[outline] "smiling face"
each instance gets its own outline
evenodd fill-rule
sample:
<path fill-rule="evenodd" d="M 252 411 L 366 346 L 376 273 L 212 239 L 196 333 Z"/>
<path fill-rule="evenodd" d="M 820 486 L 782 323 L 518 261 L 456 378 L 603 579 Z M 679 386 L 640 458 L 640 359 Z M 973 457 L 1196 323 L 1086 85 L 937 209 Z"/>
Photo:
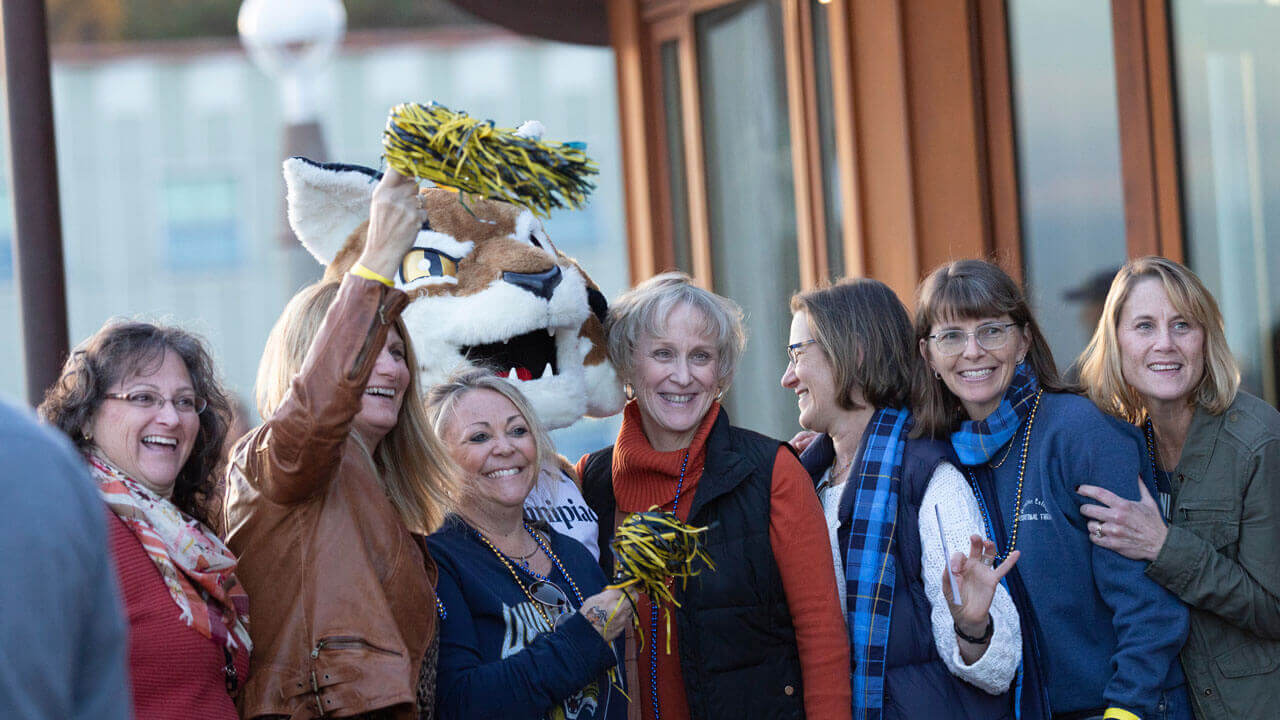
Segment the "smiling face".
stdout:
<path fill-rule="evenodd" d="M 104 400 L 88 424 L 89 433 L 96 448 L 106 459 L 122 471 L 162 497 L 171 497 L 177 476 L 189 457 L 199 428 L 199 415 L 193 412 L 179 412 L 171 399 L 194 395 L 193 385 L 186 365 L 176 353 L 166 350 L 160 363 L 143 365 L 108 388 L 107 392 L 113 394 L 133 394 L 148 392 L 167 399 L 160 408 L 140 408 L 125 400 L 109 398 Z"/>
<path fill-rule="evenodd" d="M 1197 389 L 1205 370 L 1205 330 L 1192 318 L 1184 316 L 1175 309 L 1159 279 L 1147 278 L 1135 283 L 1122 308 L 1118 322 L 1117 335 L 1124 379 L 1141 396 L 1148 410 L 1162 404 L 1187 405 L 1190 395 Z"/>
<path fill-rule="evenodd" d="M 632 385 L 640 412 L 645 435 L 655 450 L 670 451 L 688 447 L 700 423 L 719 393 L 719 357 L 716 340 L 700 312 L 686 304 L 680 304 L 667 316 L 665 333 L 661 336 L 642 336 L 636 345 Z"/>
<path fill-rule="evenodd" d="M 493 517 L 522 512 L 521 508 L 537 477 L 536 459 L 537 449 L 536 441 L 527 421 L 517 408 L 503 395 L 489 389 L 478 389 L 465 393 L 454 405 L 452 417 L 445 427 L 443 435 L 451 456 L 463 471 L 464 509 L 483 517 Z"/>
<path fill-rule="evenodd" d="M 378 357 L 362 398 L 361 408 L 353 422 L 353 427 L 371 448 L 376 448 L 386 434 L 395 427 L 410 379 L 406 358 L 405 343 L 397 329 L 393 326 Z"/>
<path fill-rule="evenodd" d="M 1030 346 L 1025 329 L 1021 327 L 1010 327 L 1007 342 L 1001 347 L 991 350 L 981 347 L 974 334 L 966 335 L 964 349 L 956 355 L 947 356 L 939 351 L 936 342 L 927 338 L 921 340 L 920 350 L 932 371 L 941 375 L 941 380 L 960 402 L 971 420 L 982 420 L 996 410 L 1012 380 L 1017 366 L 1025 356 Z M 953 319 L 933 324 L 930 330 L 931 336 L 950 329 L 973 334 L 980 326 L 996 323 L 1011 323 L 1012 317 L 1005 315 L 975 319 Z"/>
<path fill-rule="evenodd" d="M 795 391 L 799 413 L 799 423 L 803 428 L 829 434 L 836 419 L 846 411 L 838 406 L 833 365 L 818 343 L 809 343 L 795 350 L 795 361 L 789 363 L 781 379 L 782 387 Z M 806 312 L 798 312 L 793 315 L 788 344 L 793 345 L 814 340 Z M 856 404 L 861 405 L 861 398 L 855 398 Z"/>

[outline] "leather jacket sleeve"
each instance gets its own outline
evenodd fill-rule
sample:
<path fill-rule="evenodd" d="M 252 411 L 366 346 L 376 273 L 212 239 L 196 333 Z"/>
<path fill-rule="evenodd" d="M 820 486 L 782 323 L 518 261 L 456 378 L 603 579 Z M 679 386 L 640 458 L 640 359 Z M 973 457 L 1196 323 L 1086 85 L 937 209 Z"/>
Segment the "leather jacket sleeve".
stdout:
<path fill-rule="evenodd" d="M 352 420 L 360 410 L 363 392 L 394 320 L 409 301 L 405 293 L 379 283 L 347 274 L 316 335 L 300 371 L 280 406 L 252 439 L 253 444 L 245 455 L 247 465 L 245 476 L 270 501 L 283 504 L 300 502 L 322 491 L 337 473 Z"/>

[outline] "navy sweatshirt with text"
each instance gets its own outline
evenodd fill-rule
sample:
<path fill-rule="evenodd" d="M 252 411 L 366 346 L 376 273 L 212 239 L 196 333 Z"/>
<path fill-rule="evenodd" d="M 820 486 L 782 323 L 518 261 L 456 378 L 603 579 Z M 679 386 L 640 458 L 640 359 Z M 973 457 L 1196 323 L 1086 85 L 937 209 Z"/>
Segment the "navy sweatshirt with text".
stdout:
<path fill-rule="evenodd" d="M 615 666 L 623 676 L 619 656 L 580 613 L 574 612 L 554 631 L 548 633 L 544 619 L 498 556 L 460 519 L 451 515 L 441 529 L 427 538 L 428 548 L 440 571 L 436 591 L 446 613 L 440 624 L 440 643 L 436 699 L 437 718 L 444 720 L 480 718 L 595 720 L 625 720 L 627 699 L 610 682 L 606 672 Z M 550 546 L 585 599 L 599 592 L 605 584 L 603 572 L 588 551 L 573 539 L 549 530 Z M 580 605 L 567 578 L 553 567 L 549 579 L 563 590 L 575 611 Z M 529 586 L 537 579 L 517 567 L 519 582 Z"/>
<path fill-rule="evenodd" d="M 984 465 L 974 470 L 994 473 L 999 505 L 1009 535 L 1018 517 L 1017 548 L 1022 554 L 1016 565 L 1030 597 L 1040 636 L 1041 664 L 1054 714 L 1115 706 L 1145 718 L 1155 711 L 1161 692 L 1185 683 L 1177 657 L 1188 632 L 1188 610 L 1175 597 L 1144 575 L 1145 562 L 1130 560 L 1090 542 L 1080 505 L 1092 501 L 1074 492 L 1081 483 L 1101 486 L 1126 499 L 1137 500 L 1140 475 L 1155 495 L 1143 440 L 1134 427 L 1105 415 L 1084 396 L 1044 392 L 1031 431 L 1020 505 L 1015 511 L 1024 434 L 1018 432 L 1007 449 L 995 452 L 994 463 L 1006 458 L 997 470 Z"/>

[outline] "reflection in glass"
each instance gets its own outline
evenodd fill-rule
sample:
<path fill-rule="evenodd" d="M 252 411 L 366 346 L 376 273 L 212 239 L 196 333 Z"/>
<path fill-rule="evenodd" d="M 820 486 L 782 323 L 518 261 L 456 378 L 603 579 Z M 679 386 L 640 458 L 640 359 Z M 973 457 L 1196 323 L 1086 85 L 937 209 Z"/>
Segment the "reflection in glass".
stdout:
<path fill-rule="evenodd" d="M 734 388 L 725 399 L 735 423 L 770 435 L 789 437 L 796 428 L 794 397 L 779 386 L 786 356 L 779 351 L 786 341 L 789 324 L 788 297 L 799 288 L 799 271 L 780 6 L 767 0 L 746 0 L 700 14 L 696 20 L 712 261 L 715 290 L 740 302 L 747 315 L 753 335 L 737 370 Z"/>
<path fill-rule="evenodd" d="M 693 274 L 691 246 L 685 147 L 682 119 L 683 111 L 677 41 L 673 40 L 662 43 L 660 50 L 663 107 L 666 138 L 666 152 L 668 183 L 667 191 L 670 203 L 672 224 L 671 231 L 676 268 L 687 273 Z"/>
<path fill-rule="evenodd" d="M 845 275 L 845 265 L 843 236 L 843 211 L 840 194 L 841 190 L 835 135 L 829 25 L 829 4 L 820 0 L 810 0 L 810 6 L 816 87 L 817 113 L 822 171 L 822 183 L 827 251 L 829 272 L 833 279 Z"/>
<path fill-rule="evenodd" d="M 1054 3 L 1012 0 L 1008 7 L 1025 276 L 1032 303 L 1061 370 L 1066 370 L 1083 348 L 1095 326 L 1101 303 L 1097 289 L 1105 296 L 1105 279 L 1125 261 L 1126 248 L 1113 42 L 1111 32 L 1111 6 L 1107 0 Z"/>
<path fill-rule="evenodd" d="M 1280 267 L 1280 241 L 1266 239 L 1280 224 L 1280 89 L 1274 81 L 1280 71 L 1280 48 L 1274 40 L 1280 32 L 1280 9 L 1266 5 L 1227 5 L 1196 0 L 1180 0 L 1171 4 L 1173 27 L 1188 263 L 1215 295 L 1226 320 L 1227 339 L 1242 365 L 1244 388 L 1276 405 L 1278 401 L 1280 337 L 1280 279 L 1273 276 Z"/>

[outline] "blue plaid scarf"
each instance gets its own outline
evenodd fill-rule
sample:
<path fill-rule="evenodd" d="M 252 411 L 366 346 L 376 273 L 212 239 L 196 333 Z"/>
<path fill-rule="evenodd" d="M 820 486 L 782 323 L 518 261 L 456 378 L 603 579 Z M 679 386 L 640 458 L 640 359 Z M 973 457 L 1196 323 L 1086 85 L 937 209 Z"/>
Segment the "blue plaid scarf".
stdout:
<path fill-rule="evenodd" d="M 904 447 L 912 418 L 906 409 L 884 408 L 874 414 L 864 434 L 861 461 L 852 513 L 845 567 L 847 619 L 850 634 L 853 663 L 851 683 L 855 719 L 878 720 L 882 713 L 886 651 L 889 635 L 896 566 L 891 547 L 896 522 Z"/>
<path fill-rule="evenodd" d="M 1037 379 L 1029 364 L 1024 362 L 1018 366 L 998 408 L 987 418 L 977 421 L 970 420 L 961 422 L 960 429 L 950 435 L 951 443 L 961 463 L 968 466 L 982 465 L 988 462 L 997 451 L 1011 440 L 1030 410 L 1039 387 Z"/>

